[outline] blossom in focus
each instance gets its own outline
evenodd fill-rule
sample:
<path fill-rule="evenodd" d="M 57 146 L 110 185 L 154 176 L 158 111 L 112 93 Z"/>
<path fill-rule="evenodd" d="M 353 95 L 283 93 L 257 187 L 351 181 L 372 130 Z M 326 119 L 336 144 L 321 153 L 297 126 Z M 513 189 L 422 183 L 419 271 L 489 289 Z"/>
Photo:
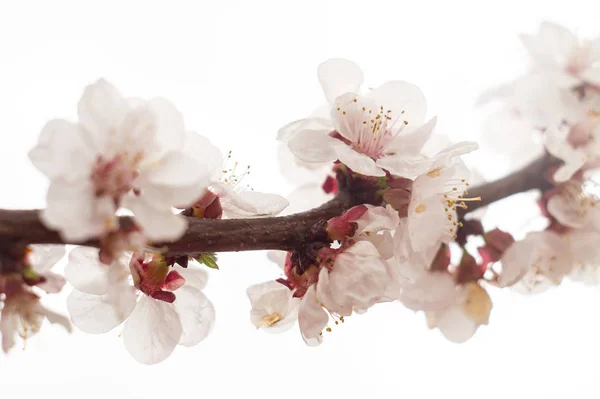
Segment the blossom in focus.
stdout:
<path fill-rule="evenodd" d="M 438 328 L 447 339 L 456 343 L 461 343 L 470 339 L 481 325 L 487 325 L 492 307 L 491 299 L 485 289 L 475 282 L 471 282 L 464 285 L 459 286 L 459 293 L 453 304 L 441 310 L 426 312 L 426 316 L 429 328 Z"/>
<path fill-rule="evenodd" d="M 243 188 L 240 183 L 249 171 L 249 167 L 239 172 L 237 163 L 231 164 L 231 152 L 225 158 L 220 150 L 204 137 L 193 133 L 188 133 L 185 148 L 185 153 L 199 164 L 202 170 L 207 172 L 209 179 L 208 187 L 196 199 L 193 209 L 195 217 L 218 218 L 224 215 L 231 218 L 242 217 L 248 217 L 269 216 L 278 214 L 289 205 L 289 201 L 277 194 L 263 193 Z"/>
<path fill-rule="evenodd" d="M 332 331 L 328 324 L 330 317 L 336 325 L 355 311 L 365 311 L 376 303 L 394 300 L 392 295 L 396 290 L 394 276 L 387 261 L 393 255 L 391 230 L 397 226 L 399 219 L 396 212 L 390 207 L 386 208 L 362 205 L 366 209 L 363 214 L 353 221 L 357 226 L 352 235 L 341 241 L 340 248 L 323 248 L 319 254 L 319 269 L 317 281 L 309 286 L 303 294 L 298 315 L 299 326 L 306 344 L 313 346 L 322 343 L 322 330 Z M 357 213 L 351 209 L 348 213 Z"/>
<path fill-rule="evenodd" d="M 151 240 L 174 240 L 182 235 L 186 227 L 185 220 L 172 212 L 172 206 L 186 206 L 198 198 L 208 185 L 209 172 L 184 152 L 186 133 L 181 115 L 170 103 L 160 97 L 148 101 L 124 98 L 110 83 L 100 80 L 86 88 L 78 106 L 78 123 L 58 119 L 48 122 L 41 132 L 37 145 L 28 154 L 35 167 L 51 180 L 47 195 L 47 207 L 41 214 L 42 221 L 50 228 L 58 231 L 65 240 L 79 241 L 102 236 L 118 228 L 117 210 L 124 209 L 131 211 L 146 237 Z"/>
<path fill-rule="evenodd" d="M 206 271 L 189 265 L 187 269 L 177 266 L 170 268 L 161 257 L 124 256 L 110 265 L 101 264 L 97 259 L 98 251 L 91 248 L 77 247 L 70 253 L 65 275 L 75 289 L 68 297 L 67 306 L 73 323 L 84 332 L 95 334 L 106 333 L 124 322 L 123 338 L 126 349 L 138 361 L 145 364 L 154 364 L 162 361 L 170 355 L 177 345 L 194 346 L 203 340 L 210 332 L 214 323 L 215 315 L 214 307 L 202 292 L 208 278 Z"/>
<path fill-rule="evenodd" d="M 384 176 L 386 170 L 395 175 L 412 178 L 427 171 L 431 166 L 432 160 L 422 155 L 421 150 L 429 138 L 436 123 L 434 118 L 425 124 L 426 102 L 424 96 L 416 86 L 402 81 L 390 81 L 364 94 L 360 94 L 360 87 L 363 82 L 363 74 L 359 67 L 351 61 L 340 59 L 331 59 L 320 65 L 318 69 L 319 79 L 331 108 L 331 117 L 313 117 L 293 122 L 281 129 L 277 138 L 286 142 L 292 153 L 305 162 L 318 163 L 339 160 L 357 173 L 369 176 Z"/>

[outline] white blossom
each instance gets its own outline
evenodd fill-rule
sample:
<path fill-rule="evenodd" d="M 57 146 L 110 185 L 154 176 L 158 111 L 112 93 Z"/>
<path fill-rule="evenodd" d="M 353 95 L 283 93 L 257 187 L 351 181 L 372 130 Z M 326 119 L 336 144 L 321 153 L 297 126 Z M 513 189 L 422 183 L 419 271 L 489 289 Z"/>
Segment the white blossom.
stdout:
<path fill-rule="evenodd" d="M 433 160 L 421 155 L 421 150 L 431 134 L 436 122 L 435 118 L 424 124 L 426 109 L 426 101 L 420 90 L 415 86 L 402 81 L 390 81 L 362 95 L 359 91 L 363 81 L 363 74 L 359 67 L 351 61 L 340 59 L 331 59 L 320 65 L 318 71 L 319 80 L 331 107 L 331 117 L 314 117 L 293 122 L 281 129 L 277 138 L 286 142 L 292 152 L 303 161 L 311 163 L 321 163 L 338 159 L 355 172 L 371 176 L 384 176 L 386 170 L 396 175 L 412 178 L 428 170 Z M 334 137 L 334 131 L 338 136 Z"/>
<path fill-rule="evenodd" d="M 170 355 L 177 345 L 194 346 L 208 336 L 214 323 L 215 315 L 214 307 L 202 292 L 208 278 L 207 274 L 204 270 L 191 266 L 184 268 L 175 265 L 170 273 L 177 272 L 177 285 L 170 286 L 168 277 L 165 284 L 164 276 L 159 282 L 168 292 L 175 291 L 174 300 L 171 304 L 155 293 L 143 292 L 139 275 L 132 279 L 127 265 L 128 255 L 108 266 L 97 261 L 98 250 L 78 246 L 71 252 L 65 274 L 75 289 L 70 295 L 67 301 L 67 306 L 74 324 L 84 332 L 98 334 L 107 332 L 124 322 L 123 337 L 125 347 L 136 360 L 145 364 L 154 364 L 162 361 Z"/>
<path fill-rule="evenodd" d="M 301 299 L 293 297 L 293 291 L 281 283 L 274 281 L 269 281 L 263 283 L 252 285 L 247 290 L 247 294 L 252 304 L 251 317 L 251 321 L 257 328 L 261 328 L 270 332 L 280 332 L 285 331 L 292 327 L 297 319 L 298 315 L 298 307 Z"/>
<path fill-rule="evenodd" d="M 63 120 L 52 120 L 43 128 L 37 144 L 29 153 L 31 162 L 51 180 L 47 195 L 47 207 L 41 214 L 42 220 L 48 227 L 59 231 L 64 239 L 79 241 L 103 235 L 118 228 L 116 212 L 123 207 L 135 214 L 135 221 L 142 229 L 145 236 L 151 240 L 174 240 L 182 235 L 186 227 L 185 220 L 172 213 L 172 206 L 188 206 L 201 195 L 208 183 L 209 175 L 204 168 L 184 153 L 186 135 L 181 114 L 168 102 L 160 97 L 148 101 L 124 98 L 114 87 L 103 79 L 86 88 L 78 106 L 78 124 Z"/>

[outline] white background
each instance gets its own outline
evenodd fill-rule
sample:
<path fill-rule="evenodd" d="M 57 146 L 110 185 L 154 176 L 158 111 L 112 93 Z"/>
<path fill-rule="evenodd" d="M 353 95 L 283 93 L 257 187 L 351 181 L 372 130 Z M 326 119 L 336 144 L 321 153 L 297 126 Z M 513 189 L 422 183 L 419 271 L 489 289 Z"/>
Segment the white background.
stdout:
<path fill-rule="evenodd" d="M 428 98 L 430 115 L 439 115 L 438 131 L 455 139 L 478 139 L 482 112 L 473 108 L 476 97 L 485 88 L 510 79 L 527 69 L 527 58 L 517 39 L 518 32 L 534 32 L 542 19 L 557 21 L 588 37 L 599 34 L 599 1 L 357 1 L 138 1 L 0 1 L 0 208 L 43 207 L 47 181 L 29 164 L 26 156 L 45 121 L 57 117 L 75 119 L 77 102 L 84 86 L 103 76 L 129 96 L 166 96 L 184 113 L 187 127 L 207 136 L 241 162 L 251 164 L 253 172 L 248 181 L 255 189 L 286 194 L 294 188 L 279 174 L 275 136 L 280 125 L 305 116 L 323 101 L 316 77 L 316 65 L 330 57 L 348 57 L 363 67 L 369 85 L 393 79 L 403 79 L 420 86 Z M 492 289 L 494 305 L 489 326 L 482 328 L 470 342 L 460 345 L 447 342 L 438 331 L 428 331 L 423 317 L 394 304 L 378 305 L 365 315 L 352 317 L 327 336 L 321 348 L 306 348 L 296 328 L 281 336 L 258 331 L 250 324 L 245 289 L 250 284 L 278 277 L 280 271 L 260 253 L 222 254 L 219 272 L 213 272 L 206 292 L 217 308 L 217 322 L 210 337 L 193 349 L 178 348 L 165 363 L 150 367 L 139 365 L 125 351 L 116 330 L 101 337 L 75 332 L 71 337 L 55 326 L 45 326 L 41 335 L 27 342 L 27 349 L 0 355 L 0 398 L 219 398 L 223 397 L 302 398 L 420 398 L 443 397 L 529 398 L 600 397 L 598 358 L 600 354 L 600 291 L 570 283 L 533 298 Z M 484 152 L 469 160 L 487 177 L 504 174 L 508 161 Z M 502 225 L 527 223 L 527 212 L 515 204 L 503 206 Z M 57 309 L 64 309 L 64 296 L 49 302 Z"/>

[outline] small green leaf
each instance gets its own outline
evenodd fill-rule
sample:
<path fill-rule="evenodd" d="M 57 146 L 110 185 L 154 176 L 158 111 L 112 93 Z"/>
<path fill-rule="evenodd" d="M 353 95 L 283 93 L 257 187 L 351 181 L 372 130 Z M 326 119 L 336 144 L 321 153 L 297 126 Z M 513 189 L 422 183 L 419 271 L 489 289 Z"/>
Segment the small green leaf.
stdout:
<path fill-rule="evenodd" d="M 219 268 L 217 262 L 217 255 L 214 253 L 201 253 L 196 259 L 199 263 L 203 264 L 210 268 L 218 270 Z"/>

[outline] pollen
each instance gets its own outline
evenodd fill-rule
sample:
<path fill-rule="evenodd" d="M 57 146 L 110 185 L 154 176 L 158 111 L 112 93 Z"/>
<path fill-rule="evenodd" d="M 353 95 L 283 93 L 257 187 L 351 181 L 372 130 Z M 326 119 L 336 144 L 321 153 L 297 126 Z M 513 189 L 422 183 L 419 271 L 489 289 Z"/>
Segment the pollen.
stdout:
<path fill-rule="evenodd" d="M 424 212 L 428 209 L 427 208 L 425 204 L 420 204 L 415 208 L 415 212 L 419 214 Z"/>
<path fill-rule="evenodd" d="M 271 327 L 276 324 L 284 318 L 278 313 L 276 312 L 269 315 L 263 316 L 261 319 L 263 326 L 267 327 Z"/>

